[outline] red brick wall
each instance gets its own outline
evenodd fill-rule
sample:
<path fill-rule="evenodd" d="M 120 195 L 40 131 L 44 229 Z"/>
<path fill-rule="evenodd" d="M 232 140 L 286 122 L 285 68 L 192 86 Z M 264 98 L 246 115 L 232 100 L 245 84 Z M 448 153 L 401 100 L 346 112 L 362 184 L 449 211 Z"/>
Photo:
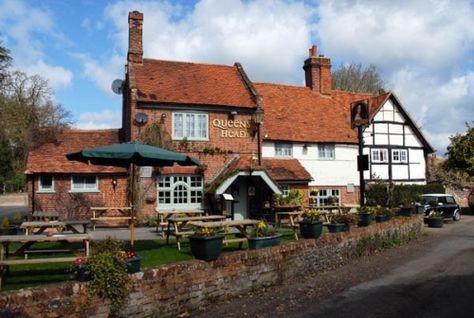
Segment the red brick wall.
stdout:
<path fill-rule="evenodd" d="M 34 176 L 34 194 L 32 191 L 33 177 L 29 175 L 28 180 L 29 206 L 31 207 L 30 214 L 34 211 L 56 211 L 60 213 L 60 219 L 67 219 L 86 218 L 90 217 L 89 210 L 89 206 L 127 206 L 127 179 L 125 175 L 117 176 L 117 185 L 114 189 L 112 182 L 112 175 L 99 175 L 99 192 L 77 192 L 71 193 L 71 175 L 54 175 L 54 183 L 55 193 L 44 193 L 38 192 L 38 176 Z"/>
<path fill-rule="evenodd" d="M 208 262 L 195 260 L 165 265 L 132 275 L 130 293 L 119 315 L 121 317 L 167 317 L 190 316 L 190 312 L 219 300 L 230 300 L 251 291 L 277 284 L 310 273 L 318 273 L 326 269 L 338 267 L 357 257 L 358 242 L 363 239 L 376 236 L 381 240 L 392 238 L 395 232 L 403 242 L 421 236 L 423 225 L 422 217 L 417 215 L 412 217 L 397 217 L 388 222 L 374 224 L 368 227 L 358 228 L 352 227 L 348 233 L 324 234 L 317 240 L 301 240 L 261 250 L 246 250 L 223 254 L 215 261 Z M 89 306 L 84 305 L 87 289 L 87 283 L 67 282 L 65 283 L 14 291 L 1 292 L 0 297 L 0 317 L 7 317 L 24 315 L 31 317 L 108 317 L 110 301 L 95 298 Z M 367 249 L 366 254 L 379 252 Z"/>
<path fill-rule="evenodd" d="M 205 183 L 212 178 L 233 158 L 234 154 L 240 154 L 249 155 L 258 153 L 257 138 L 253 136 L 252 130 L 253 126 L 251 119 L 251 114 L 238 114 L 233 117 L 229 117 L 229 111 L 223 112 L 209 112 L 208 125 L 208 129 L 209 141 L 188 141 L 187 149 L 183 147 L 183 143 L 172 139 L 172 110 L 162 109 L 138 109 L 132 105 L 131 118 L 134 118 L 137 112 L 147 113 L 149 120 L 144 126 L 131 125 L 131 139 L 139 139 L 139 136 L 144 134 L 148 128 L 156 122 L 160 122 L 163 130 L 162 136 L 166 139 L 165 142 L 172 150 L 188 154 L 188 155 L 199 160 L 206 168 L 204 172 Z M 231 128 L 227 130 L 233 133 L 242 134 L 246 137 L 226 137 L 222 134 L 230 134 L 222 129 L 218 128 L 213 125 L 214 121 L 224 121 L 226 120 L 232 120 L 249 126 L 242 128 Z M 214 151 L 214 154 L 205 153 L 206 149 Z"/>

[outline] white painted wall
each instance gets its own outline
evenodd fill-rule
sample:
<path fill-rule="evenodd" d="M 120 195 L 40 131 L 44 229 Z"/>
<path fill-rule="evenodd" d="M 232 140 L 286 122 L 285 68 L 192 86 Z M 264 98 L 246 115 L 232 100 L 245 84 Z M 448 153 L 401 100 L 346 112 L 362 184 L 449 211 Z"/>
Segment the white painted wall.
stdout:
<path fill-rule="evenodd" d="M 304 168 L 310 173 L 314 180 L 308 185 L 313 186 L 347 186 L 348 182 L 359 186 L 359 180 L 357 168 L 357 159 L 358 149 L 357 145 L 341 144 L 335 144 L 335 160 L 318 159 L 318 143 L 307 143 L 307 149 L 305 154 L 304 149 L 304 143 L 293 143 L 293 159 L 298 159 Z M 281 158 L 285 157 L 275 157 L 274 142 L 268 141 L 264 141 L 262 147 L 262 157 Z"/>

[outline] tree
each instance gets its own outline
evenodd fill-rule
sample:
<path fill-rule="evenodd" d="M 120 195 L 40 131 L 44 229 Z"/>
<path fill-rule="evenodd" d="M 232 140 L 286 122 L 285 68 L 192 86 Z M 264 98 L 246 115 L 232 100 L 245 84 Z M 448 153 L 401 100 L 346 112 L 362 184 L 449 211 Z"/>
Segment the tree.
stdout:
<path fill-rule="evenodd" d="M 444 165 L 446 169 L 455 171 L 464 172 L 473 178 L 474 174 L 474 126 L 472 127 L 466 122 L 467 130 L 466 134 L 457 134 L 450 137 L 450 144 L 447 148 L 447 159 Z M 472 123 L 474 124 L 474 120 Z"/>
<path fill-rule="evenodd" d="M 372 64 L 365 68 L 363 68 L 361 64 L 353 64 L 340 65 L 332 74 L 332 85 L 333 89 L 352 92 L 379 94 L 383 91 L 385 91 L 385 84 L 376 66 Z"/>
<path fill-rule="evenodd" d="M 11 63 L 12 58 L 10 56 L 10 51 L 6 48 L 2 46 L 0 41 L 0 84 L 1 84 L 6 76 L 7 72 L 8 69 Z"/>

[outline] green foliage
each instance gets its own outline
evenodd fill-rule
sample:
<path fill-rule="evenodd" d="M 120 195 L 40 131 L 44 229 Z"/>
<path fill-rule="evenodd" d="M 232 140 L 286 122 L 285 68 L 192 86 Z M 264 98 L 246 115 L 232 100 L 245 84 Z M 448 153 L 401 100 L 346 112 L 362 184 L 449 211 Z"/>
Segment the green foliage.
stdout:
<path fill-rule="evenodd" d="M 343 214 L 339 213 L 336 213 L 331 215 L 331 224 L 340 224 L 353 225 L 357 223 L 358 218 L 357 214 L 353 213 L 347 213 Z"/>
<path fill-rule="evenodd" d="M 360 256 L 370 252 L 379 251 L 397 246 L 405 242 L 411 241 L 417 237 L 416 231 L 411 231 L 404 235 L 401 235 L 397 230 L 387 238 L 383 238 L 377 234 L 363 237 L 357 242 L 356 249 L 356 253 Z"/>
<path fill-rule="evenodd" d="M 6 216 L 2 219 L 2 223 L 0 224 L 0 228 L 4 229 L 8 229 L 10 226 L 10 222 L 8 217 Z"/>
<path fill-rule="evenodd" d="M 20 212 L 16 212 L 14 216 L 14 222 L 17 223 L 21 223 L 22 220 L 22 216 Z"/>
<path fill-rule="evenodd" d="M 363 69 L 362 64 L 351 63 L 353 64 L 348 64 L 340 65 L 332 74 L 332 85 L 333 89 L 351 92 L 356 92 L 378 94 L 382 91 L 384 91 L 385 84 L 376 66 L 371 64 Z"/>
<path fill-rule="evenodd" d="M 474 127 L 472 127 L 466 122 L 467 132 L 464 134 L 457 134 L 450 137 L 450 144 L 447 149 L 449 151 L 445 154 L 448 156 L 446 161 L 444 165 L 448 170 L 463 171 L 470 175 L 468 176 L 474 177 Z M 474 124 L 474 120 L 472 123 Z"/>
<path fill-rule="evenodd" d="M 212 227 L 211 228 L 205 227 L 193 227 L 193 230 L 196 236 L 209 237 L 211 237 L 223 232 L 223 228 L 221 227 L 216 228 Z"/>
<path fill-rule="evenodd" d="M 270 236 L 274 235 L 274 231 L 272 227 L 271 229 L 268 224 L 265 221 L 261 220 L 260 221 L 256 226 L 255 225 L 251 233 L 251 237 L 263 237 Z"/>
<path fill-rule="evenodd" d="M 294 190 L 290 190 L 287 196 L 284 196 L 280 194 L 274 194 L 273 199 L 276 205 L 290 205 L 301 206 L 303 202 L 304 194 L 305 193 L 301 190 L 293 189 Z"/>
<path fill-rule="evenodd" d="M 386 183 L 382 181 L 377 181 L 377 182 L 369 184 L 366 191 L 366 196 L 367 204 L 373 206 L 394 206 L 405 205 L 420 201 L 420 195 L 428 193 L 445 193 L 445 190 L 442 184 L 437 183 L 433 183 L 425 185 L 393 185 L 390 189 Z"/>
<path fill-rule="evenodd" d="M 442 212 L 433 210 L 433 211 L 430 212 L 428 216 L 429 217 L 443 217 L 443 213 Z"/>
<path fill-rule="evenodd" d="M 96 242 L 93 247 L 93 255 L 88 259 L 88 263 L 91 279 L 87 292 L 87 300 L 86 304 L 90 304 L 92 298 L 96 295 L 102 298 L 110 299 L 111 303 L 111 312 L 115 313 L 121 308 L 129 293 L 129 280 L 127 272 L 127 259 L 124 255 L 119 241 L 109 238 L 104 241 Z"/>
<path fill-rule="evenodd" d="M 303 219 L 309 221 L 318 221 L 322 218 L 323 214 L 314 209 L 305 209 L 302 215 Z"/>

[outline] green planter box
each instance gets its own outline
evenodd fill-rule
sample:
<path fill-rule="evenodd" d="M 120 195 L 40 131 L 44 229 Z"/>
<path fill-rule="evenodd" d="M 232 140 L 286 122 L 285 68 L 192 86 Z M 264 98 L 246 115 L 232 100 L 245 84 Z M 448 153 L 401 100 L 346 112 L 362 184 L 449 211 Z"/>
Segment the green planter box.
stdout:
<path fill-rule="evenodd" d="M 390 220 L 390 217 L 387 215 L 376 215 L 375 217 L 376 223 L 380 223 L 385 222 Z"/>
<path fill-rule="evenodd" d="M 76 271 L 76 280 L 81 282 L 90 281 L 91 277 L 89 272 L 89 268 L 88 265 L 78 265 Z"/>
<path fill-rule="evenodd" d="M 349 226 L 343 223 L 340 223 L 336 224 L 329 224 L 327 225 L 328 229 L 329 232 L 332 233 L 344 232 L 349 230 Z"/>
<path fill-rule="evenodd" d="M 369 226 L 371 223 L 372 217 L 371 213 L 358 213 L 359 218 L 358 225 L 359 226 L 364 226 L 362 227 Z"/>
<path fill-rule="evenodd" d="M 191 251 L 194 257 L 201 260 L 209 261 L 217 259 L 220 255 L 222 250 L 224 235 L 218 235 L 209 237 L 205 237 L 193 235 L 189 237 Z"/>
<path fill-rule="evenodd" d="M 141 256 L 136 256 L 127 260 L 127 272 L 130 273 L 136 273 L 140 271 L 141 261 L 144 258 Z"/>
<path fill-rule="evenodd" d="M 310 239 L 312 238 L 315 239 L 319 238 L 322 232 L 322 221 L 308 221 L 302 220 L 304 221 L 299 222 L 299 226 L 301 235 L 303 238 Z"/>
<path fill-rule="evenodd" d="M 250 238 L 248 239 L 249 249 L 259 249 L 279 245 L 281 241 L 281 234 L 276 234 L 276 235 L 265 237 L 256 237 Z"/>
<path fill-rule="evenodd" d="M 400 215 L 407 217 L 408 217 L 412 216 L 414 208 L 410 206 L 405 206 L 407 207 L 401 207 L 400 210 Z"/>
<path fill-rule="evenodd" d="M 444 217 L 428 217 L 425 219 L 428 226 L 429 227 L 439 228 L 443 227 L 444 221 Z"/>

